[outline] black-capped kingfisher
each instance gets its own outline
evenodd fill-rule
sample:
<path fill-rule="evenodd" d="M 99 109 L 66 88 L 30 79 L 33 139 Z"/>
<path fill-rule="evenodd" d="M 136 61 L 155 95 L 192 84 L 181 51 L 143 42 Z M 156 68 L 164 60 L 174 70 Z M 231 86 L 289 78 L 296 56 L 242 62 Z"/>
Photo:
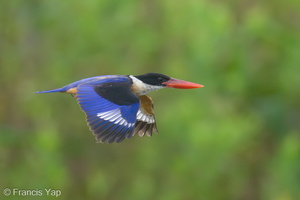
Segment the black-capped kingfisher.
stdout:
<path fill-rule="evenodd" d="M 162 74 L 154 73 L 149 73 L 137 76 L 129 75 L 111 75 L 99 76 L 83 79 L 67 85 L 61 88 L 57 89 L 35 92 L 38 93 L 44 93 L 61 92 L 71 94 L 77 99 L 79 105 L 86 115 L 86 120 L 97 141 L 110 143 L 115 142 L 119 143 L 126 138 L 130 138 L 136 134 L 142 136 L 146 135 L 151 136 L 153 131 L 158 133 L 154 113 L 152 99 L 148 96 L 146 94 L 152 91 L 158 90 L 162 88 L 169 88 L 190 89 L 204 87 L 202 85 L 173 78 Z"/>

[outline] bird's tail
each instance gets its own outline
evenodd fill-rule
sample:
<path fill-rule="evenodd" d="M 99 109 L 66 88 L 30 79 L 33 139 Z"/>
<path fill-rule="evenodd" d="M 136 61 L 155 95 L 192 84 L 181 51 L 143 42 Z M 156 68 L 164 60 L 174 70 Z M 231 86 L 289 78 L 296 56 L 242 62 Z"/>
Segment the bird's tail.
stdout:
<path fill-rule="evenodd" d="M 57 89 L 48 90 L 42 91 L 38 91 L 34 93 L 47 93 L 60 92 L 65 92 L 66 91 L 65 88 L 59 88 Z"/>

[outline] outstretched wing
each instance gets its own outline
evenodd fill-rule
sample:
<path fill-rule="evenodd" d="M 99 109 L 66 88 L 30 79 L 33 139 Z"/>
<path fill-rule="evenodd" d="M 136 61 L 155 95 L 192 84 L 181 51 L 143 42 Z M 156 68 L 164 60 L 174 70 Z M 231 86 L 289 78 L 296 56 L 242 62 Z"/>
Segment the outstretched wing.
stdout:
<path fill-rule="evenodd" d="M 88 125 L 98 141 L 103 142 L 107 141 L 108 143 L 115 142 L 120 142 L 127 138 L 132 137 L 134 128 L 136 121 L 136 117 L 139 107 L 139 98 L 134 94 L 132 92 L 130 88 L 130 80 L 123 80 L 119 82 L 108 82 L 96 84 L 82 84 L 77 87 L 77 93 L 76 97 L 80 106 L 85 113 Z"/>
<path fill-rule="evenodd" d="M 143 96 L 139 96 L 140 100 L 140 107 L 137 113 L 137 121 L 136 121 L 134 130 L 133 134 L 134 136 L 137 132 L 141 137 L 145 135 L 152 136 L 152 131 L 158 133 L 157 126 L 156 128 L 156 123 L 154 113 L 153 105 L 151 97 L 150 97 L 146 95 L 141 95 Z"/>

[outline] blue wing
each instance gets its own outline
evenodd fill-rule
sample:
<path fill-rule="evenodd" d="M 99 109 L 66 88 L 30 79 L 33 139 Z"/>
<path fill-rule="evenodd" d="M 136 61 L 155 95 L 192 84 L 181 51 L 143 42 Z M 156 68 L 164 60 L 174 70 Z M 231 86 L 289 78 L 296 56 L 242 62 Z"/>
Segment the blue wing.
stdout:
<path fill-rule="evenodd" d="M 139 108 L 139 98 L 131 92 L 130 84 L 127 79 L 126 81 L 118 82 L 91 84 L 82 84 L 77 87 L 77 94 L 76 96 L 79 104 L 86 115 L 88 125 L 98 141 L 104 142 L 107 141 L 108 143 L 115 142 L 120 142 L 126 138 L 130 138 L 133 132 L 136 120 L 136 116 Z"/>

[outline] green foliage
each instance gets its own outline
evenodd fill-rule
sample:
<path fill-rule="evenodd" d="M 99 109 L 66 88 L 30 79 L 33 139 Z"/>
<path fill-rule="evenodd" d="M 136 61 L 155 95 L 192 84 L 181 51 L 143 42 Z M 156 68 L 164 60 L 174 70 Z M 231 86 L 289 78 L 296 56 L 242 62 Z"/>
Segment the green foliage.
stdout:
<path fill-rule="evenodd" d="M 163 200 L 196 199 L 210 200 L 255 199 L 293 200 L 299 198 L 300 172 L 300 90 L 300 56 L 299 1 L 214 1 L 194 0 L 178 1 L 166 0 L 142 1 L 89 0 L 83 1 L 36 0 L 19 1 L 0 1 L 0 82 L 2 87 L 0 99 L 0 200 L 3 188 L 38 189 L 59 189 L 62 193 L 59 199 L 126 199 L 130 200 L 151 199 Z M 88 77 L 107 74 L 142 74 L 149 72 L 156 72 L 205 85 L 201 90 L 165 90 L 150 94 L 155 102 L 156 116 L 160 133 L 150 138 L 135 137 L 118 144 L 97 144 L 86 125 L 84 115 L 74 99 L 65 94 L 32 94 L 36 91 L 60 87 L 71 82 Z M 11 196 L 6 199 L 21 199 L 21 196 Z M 54 199 L 43 194 L 43 199 Z"/>

